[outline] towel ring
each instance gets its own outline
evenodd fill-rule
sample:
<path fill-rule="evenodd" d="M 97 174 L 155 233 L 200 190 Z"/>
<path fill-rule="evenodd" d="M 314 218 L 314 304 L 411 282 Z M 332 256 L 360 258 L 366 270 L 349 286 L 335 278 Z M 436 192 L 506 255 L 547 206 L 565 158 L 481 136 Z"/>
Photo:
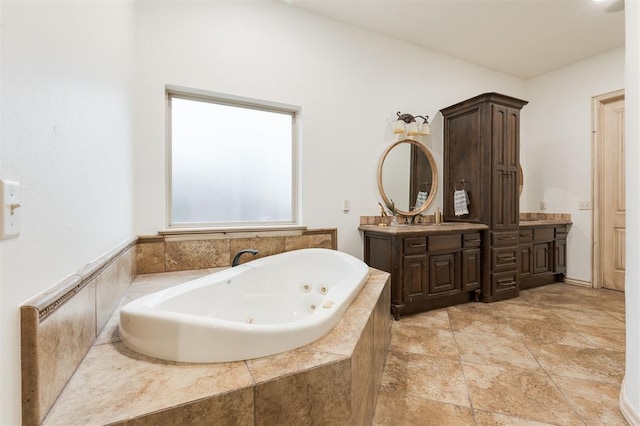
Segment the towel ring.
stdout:
<path fill-rule="evenodd" d="M 455 183 L 454 188 L 456 190 L 460 190 L 464 189 L 466 184 L 466 180 L 464 179 L 460 179 Z M 460 183 L 462 186 L 463 187 L 459 187 Z"/>

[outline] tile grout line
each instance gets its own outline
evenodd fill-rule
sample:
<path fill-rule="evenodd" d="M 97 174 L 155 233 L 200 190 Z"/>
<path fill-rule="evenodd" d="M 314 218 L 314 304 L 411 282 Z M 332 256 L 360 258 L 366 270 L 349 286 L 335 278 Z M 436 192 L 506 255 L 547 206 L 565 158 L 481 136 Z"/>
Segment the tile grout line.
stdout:
<path fill-rule="evenodd" d="M 542 364 L 531 350 L 527 344 L 523 339 L 522 342 L 526 347 L 530 354 L 536 361 L 540 366 L 543 372 L 564 398 L 568 404 L 573 410 L 578 417 L 582 422 L 585 426 L 587 423 L 583 417 L 568 397 L 565 392 L 555 381 L 550 373 Z"/>
<path fill-rule="evenodd" d="M 476 416 L 476 412 L 471 395 L 470 389 L 466 375 L 463 366 L 463 364 L 460 352 L 460 347 L 456 338 L 456 334 L 453 329 L 453 325 L 451 319 L 449 315 L 449 311 L 447 308 L 447 317 L 449 321 L 450 329 L 457 351 L 457 356 L 460 367 L 464 381 L 468 400 L 470 405 L 471 413 L 473 419 L 475 424 L 478 425 L 478 421 Z"/>
<path fill-rule="evenodd" d="M 564 391 L 553 379 L 551 375 L 533 352 L 529 346 L 524 338 L 518 336 L 518 338 L 521 342 L 526 348 L 530 355 L 533 357 L 544 373 L 551 382 L 558 390 L 575 413 L 585 426 L 586 424 L 585 420 L 567 396 Z M 536 307 L 535 305 L 533 306 L 527 301 L 527 307 Z M 557 317 L 562 321 L 566 323 L 566 321 L 560 317 Z M 508 322 L 511 320 L 505 316 L 506 321 Z M 568 325 L 573 329 L 570 324 Z"/>

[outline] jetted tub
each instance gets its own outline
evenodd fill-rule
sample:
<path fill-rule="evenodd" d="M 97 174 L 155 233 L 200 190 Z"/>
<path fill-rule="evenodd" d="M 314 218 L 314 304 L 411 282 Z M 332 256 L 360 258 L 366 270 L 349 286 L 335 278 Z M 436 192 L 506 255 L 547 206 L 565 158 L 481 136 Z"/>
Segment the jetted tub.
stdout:
<path fill-rule="evenodd" d="M 348 254 L 333 250 L 315 248 L 287 252 L 262 258 L 136 299 L 121 308 L 119 331 L 122 342 L 131 349 L 142 354 L 161 359 L 184 362 L 221 362 L 245 360 L 270 355 L 303 346 L 324 336 L 337 324 L 368 278 L 369 268 L 365 263 Z"/>

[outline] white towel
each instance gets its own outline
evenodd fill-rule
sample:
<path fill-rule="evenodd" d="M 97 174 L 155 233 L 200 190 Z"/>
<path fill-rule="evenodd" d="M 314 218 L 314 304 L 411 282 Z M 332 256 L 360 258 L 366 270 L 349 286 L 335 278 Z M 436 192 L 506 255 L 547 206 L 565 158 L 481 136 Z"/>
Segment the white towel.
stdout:
<path fill-rule="evenodd" d="M 428 196 L 427 192 L 421 191 L 419 191 L 417 195 L 417 197 L 414 210 L 415 209 L 416 210 L 420 208 L 421 208 L 426 201 Z"/>
<path fill-rule="evenodd" d="M 455 216 L 461 216 L 469 213 L 467 206 L 469 203 L 468 193 L 464 190 L 454 190 L 454 212 Z"/>

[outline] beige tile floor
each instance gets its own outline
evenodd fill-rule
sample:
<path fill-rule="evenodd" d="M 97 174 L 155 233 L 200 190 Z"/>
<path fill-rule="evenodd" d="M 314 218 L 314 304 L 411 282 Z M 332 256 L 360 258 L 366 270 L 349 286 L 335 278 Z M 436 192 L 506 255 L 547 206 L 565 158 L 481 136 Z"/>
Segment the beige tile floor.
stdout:
<path fill-rule="evenodd" d="M 374 425 L 438 425 L 627 425 L 618 408 L 620 386 L 624 373 L 625 352 L 624 294 L 614 291 L 590 289 L 562 284 L 554 284 L 521 292 L 518 298 L 491 304 L 473 303 L 412 315 L 393 322 L 391 343 L 375 414 Z"/>

